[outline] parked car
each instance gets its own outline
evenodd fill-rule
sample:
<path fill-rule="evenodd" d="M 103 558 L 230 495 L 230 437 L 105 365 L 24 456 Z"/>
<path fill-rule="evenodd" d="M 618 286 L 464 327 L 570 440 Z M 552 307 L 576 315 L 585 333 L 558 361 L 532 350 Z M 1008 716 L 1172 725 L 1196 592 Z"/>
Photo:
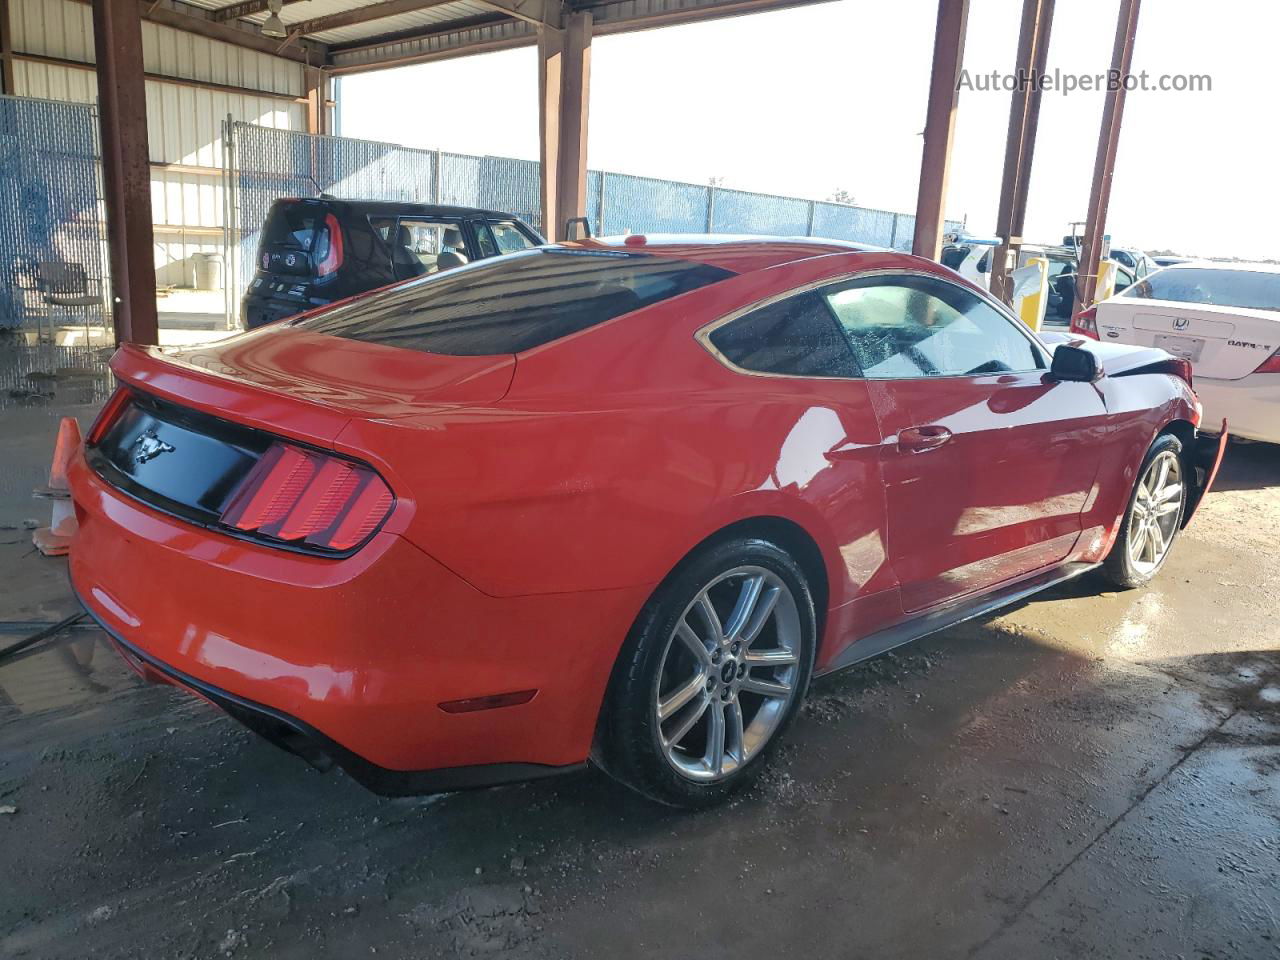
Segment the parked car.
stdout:
<path fill-rule="evenodd" d="M 1109 257 L 1128 270 L 1134 280 L 1140 280 L 1160 269 L 1159 265 L 1145 252 L 1135 248 L 1113 248 Z"/>
<path fill-rule="evenodd" d="M 1157 266 L 1161 268 L 1178 264 L 1194 262 L 1192 258 L 1173 255 L 1155 255 L 1151 258 Z"/>
<path fill-rule="evenodd" d="M 1067 324 L 1070 319 L 1074 296 L 1074 283 L 1077 272 L 1074 250 L 1064 247 L 1024 244 L 1019 248 L 1018 267 L 1026 266 L 1031 257 L 1039 257 L 1048 260 L 1048 287 L 1045 317 L 1046 324 Z M 988 289 L 990 285 L 991 259 L 998 243 L 997 238 L 978 238 L 959 236 L 944 245 L 941 255 L 941 262 L 978 286 Z"/>
<path fill-rule="evenodd" d="M 207 346 L 171 352 L 125 345 L 112 361 L 120 385 L 69 466 L 79 526 L 69 565 L 79 598 L 137 670 L 195 691 L 276 742 L 318 763 L 335 762 L 372 789 L 395 793 L 449 790 L 575 770 L 589 760 L 653 799 L 683 807 L 715 803 L 754 777 L 799 707 L 810 681 L 1097 567 L 1111 584 L 1130 588 L 1155 576 L 1211 480 L 1222 445 L 1205 446 L 1187 364 L 1158 349 L 1038 337 L 984 292 L 932 261 L 830 240 L 631 238 L 550 246 L 471 264 Z"/>
<path fill-rule="evenodd" d="M 535 230 L 512 214 L 471 208 L 410 203 L 343 200 L 324 197 L 313 199 L 284 199 L 274 202 L 263 226 L 257 256 L 257 270 L 243 297 L 242 318 L 247 330 L 400 281 L 456 267 L 469 262 L 537 246 L 546 242 Z"/>
<path fill-rule="evenodd" d="M 1165 268 L 1077 317 L 1071 326 L 1076 332 L 1111 342 L 1155 346 L 1188 360 L 1194 371 L 1196 389 L 1204 404 L 1206 423 L 1211 426 L 1227 419 L 1231 435 L 1280 444 L 1280 268 L 1270 265 L 1193 263 Z"/>

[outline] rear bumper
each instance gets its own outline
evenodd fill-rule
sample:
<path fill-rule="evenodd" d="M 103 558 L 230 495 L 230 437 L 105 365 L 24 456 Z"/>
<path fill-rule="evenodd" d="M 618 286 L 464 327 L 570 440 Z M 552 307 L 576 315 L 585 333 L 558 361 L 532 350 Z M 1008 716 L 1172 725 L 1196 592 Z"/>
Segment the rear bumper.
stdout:
<path fill-rule="evenodd" d="M 241 320 L 246 329 L 252 329 L 290 317 L 314 308 L 311 303 L 290 299 L 279 299 L 268 296 L 250 293 L 245 295 L 241 304 Z"/>
<path fill-rule="evenodd" d="M 398 536 L 380 532 L 366 547 L 346 559 L 316 558 L 235 540 L 158 512 L 102 482 L 77 453 L 69 473 L 80 526 L 71 550 L 70 577 L 81 602 L 135 663 L 208 699 L 272 739 L 322 765 L 331 760 L 374 789 L 390 792 L 417 792 L 526 778 L 581 764 L 588 754 L 613 661 L 643 598 L 643 591 L 610 591 L 512 598 L 489 598 Z M 463 713 L 447 713 L 441 703 L 526 690 L 538 691 L 528 703 Z"/>
<path fill-rule="evenodd" d="M 1219 423 L 1225 418 L 1228 422 L 1230 435 L 1263 442 L 1280 443 L 1280 374 L 1252 374 L 1238 380 L 1224 380 L 1195 376 L 1195 390 L 1204 407 L 1204 424 L 1207 428 Z"/>
<path fill-rule="evenodd" d="M 417 771 L 393 770 L 370 762 L 298 718 L 238 696 L 185 674 L 163 663 L 114 634 L 108 626 L 98 621 L 113 641 L 122 657 L 144 677 L 182 687 L 206 700 L 260 736 L 323 771 L 336 765 L 367 789 L 385 796 L 417 795 L 493 786 L 574 772 L 585 768 L 586 762 L 561 766 L 521 763 L 499 763 Z"/>

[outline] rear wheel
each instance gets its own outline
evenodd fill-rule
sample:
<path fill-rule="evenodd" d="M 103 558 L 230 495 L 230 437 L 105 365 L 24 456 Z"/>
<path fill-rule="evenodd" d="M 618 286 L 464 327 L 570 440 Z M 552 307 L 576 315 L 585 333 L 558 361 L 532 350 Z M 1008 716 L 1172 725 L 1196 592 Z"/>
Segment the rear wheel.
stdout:
<path fill-rule="evenodd" d="M 1162 434 L 1155 441 L 1145 457 L 1115 542 L 1103 565 L 1103 573 L 1116 585 L 1125 589 L 1136 587 L 1151 580 L 1163 565 L 1181 528 L 1187 501 L 1187 472 L 1181 441 L 1171 434 Z"/>
<path fill-rule="evenodd" d="M 755 538 L 738 538 L 712 545 L 684 564 L 651 598 L 629 638 L 612 682 L 605 720 L 603 766 L 616 778 L 657 801 L 682 808 L 716 804 L 756 776 L 764 759 L 794 715 L 804 695 L 812 669 L 816 639 L 813 603 L 804 575 L 793 559 L 775 544 Z"/>

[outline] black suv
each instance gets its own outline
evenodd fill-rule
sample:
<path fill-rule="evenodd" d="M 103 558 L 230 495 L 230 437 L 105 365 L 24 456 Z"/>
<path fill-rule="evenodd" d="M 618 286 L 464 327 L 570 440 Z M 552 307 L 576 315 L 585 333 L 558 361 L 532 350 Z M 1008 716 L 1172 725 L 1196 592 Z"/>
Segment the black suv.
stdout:
<path fill-rule="evenodd" d="M 242 302 L 242 320 L 250 329 L 398 281 L 452 268 L 476 260 L 527 249 L 547 242 L 534 230 L 512 214 L 471 208 L 394 202 L 321 199 L 280 199 L 272 205 L 264 225 L 257 256 L 257 269 Z"/>

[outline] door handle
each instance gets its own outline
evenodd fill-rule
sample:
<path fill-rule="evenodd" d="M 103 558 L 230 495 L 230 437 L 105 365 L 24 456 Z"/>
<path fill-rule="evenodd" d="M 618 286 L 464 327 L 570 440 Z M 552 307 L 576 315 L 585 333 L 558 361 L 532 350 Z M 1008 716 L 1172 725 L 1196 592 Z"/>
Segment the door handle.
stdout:
<path fill-rule="evenodd" d="M 899 434 L 897 443 L 900 451 L 911 453 L 919 453 L 934 449 L 944 444 L 952 437 L 952 433 L 948 428 L 938 425 L 928 425 L 903 429 Z"/>

